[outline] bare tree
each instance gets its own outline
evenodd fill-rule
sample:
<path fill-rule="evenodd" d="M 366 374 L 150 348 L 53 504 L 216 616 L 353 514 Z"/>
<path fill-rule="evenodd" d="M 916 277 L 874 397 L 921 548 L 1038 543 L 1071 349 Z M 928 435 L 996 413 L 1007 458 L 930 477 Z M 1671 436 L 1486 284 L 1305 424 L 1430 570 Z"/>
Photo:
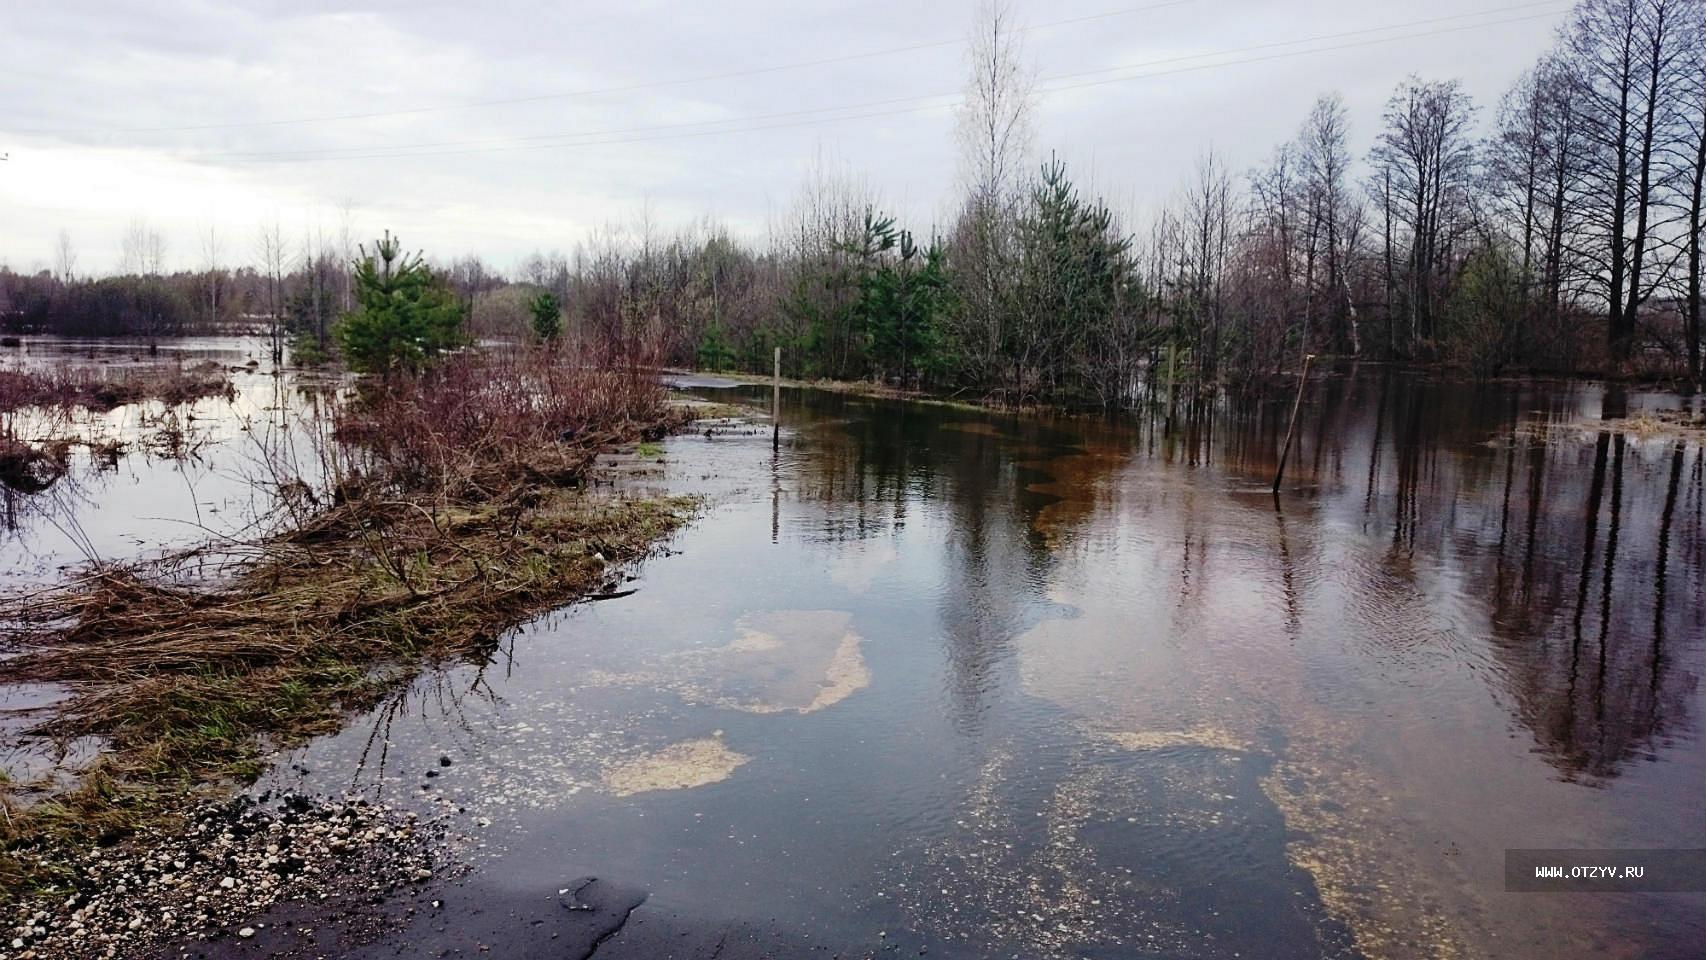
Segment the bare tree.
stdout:
<path fill-rule="evenodd" d="M 138 219 L 130 222 L 120 240 L 120 256 L 117 270 L 121 274 L 139 274 L 143 271 L 141 266 L 147 241 L 148 229 L 145 222 Z"/>
<path fill-rule="evenodd" d="M 1609 352 L 1615 362 L 1630 357 L 1638 313 L 1658 284 L 1647 272 L 1658 187 L 1655 162 L 1675 133 L 1671 112 L 1678 102 L 1679 60 L 1688 44 L 1683 34 L 1687 8 L 1699 0 L 1583 0 L 1568 33 L 1569 60 L 1578 80 L 1575 87 L 1584 134 L 1594 154 L 1576 202 L 1585 215 L 1581 252 L 1605 293 Z"/>
<path fill-rule="evenodd" d="M 1706 13 L 1697 4 L 1684 45 L 1689 52 L 1683 62 L 1680 82 L 1679 123 L 1681 135 L 1676 152 L 1677 183 L 1683 215 L 1682 223 L 1685 276 L 1683 298 L 1685 346 L 1689 375 L 1697 385 L 1702 384 L 1702 256 L 1703 234 L 1706 230 Z"/>
<path fill-rule="evenodd" d="M 1211 148 L 1199 157 L 1182 206 L 1187 235 L 1183 255 L 1186 268 L 1182 278 L 1184 289 L 1183 305 L 1188 321 L 1188 334 L 1200 383 L 1212 383 L 1216 379 L 1221 358 L 1225 302 L 1223 287 L 1232 238 L 1234 207 L 1232 181 L 1221 158 Z"/>
<path fill-rule="evenodd" d="M 254 251 L 260 262 L 267 295 L 268 327 L 271 359 L 275 369 L 282 364 L 284 333 L 284 282 L 290 251 L 276 218 L 271 227 L 263 225 L 258 232 Z"/>
<path fill-rule="evenodd" d="M 1324 314 L 1327 341 L 1335 351 L 1342 351 L 1352 340 L 1346 323 L 1349 305 L 1344 293 L 1347 252 L 1345 246 L 1345 218 L 1349 201 L 1346 179 L 1351 162 L 1348 146 L 1348 115 L 1341 96 L 1331 93 L 1316 100 L 1298 138 L 1298 151 L 1302 166 L 1310 220 L 1306 320 L 1307 329 L 1317 308 Z M 1319 297 L 1316 293 L 1315 261 L 1317 256 L 1324 262 L 1325 274 L 1321 279 Z"/>
<path fill-rule="evenodd" d="M 1566 59 L 1555 53 L 1544 57 L 1533 69 L 1525 73 L 1501 101 L 1495 131 L 1485 150 L 1485 174 L 1494 214 L 1505 223 L 1505 231 L 1521 249 L 1520 276 L 1528 300 L 1547 327 L 1529 332 L 1546 334 L 1554 341 L 1566 369 L 1574 364 L 1572 339 L 1562 327 L 1563 293 L 1571 265 L 1567 244 L 1575 237 L 1579 219 L 1574 201 L 1580 188 L 1584 164 L 1584 146 L 1575 93 L 1577 79 Z"/>
<path fill-rule="evenodd" d="M 201 238 L 208 314 L 207 319 L 209 331 L 216 329 L 220 318 L 221 295 L 224 287 L 224 279 L 222 263 L 223 247 L 216 224 L 209 223 L 205 234 Z"/>
<path fill-rule="evenodd" d="M 1536 245 L 1544 234 L 1544 196 L 1547 159 L 1547 136 L 1551 115 L 1542 67 L 1537 66 L 1524 74 L 1500 101 L 1495 131 L 1486 148 L 1486 171 L 1490 196 L 1503 214 L 1514 223 L 1522 251 L 1521 272 L 1525 284 L 1532 286 Z"/>
<path fill-rule="evenodd" d="M 1004 0 L 982 0 L 968 43 L 969 78 L 957 118 L 957 132 L 962 148 L 963 176 L 972 195 L 981 203 L 998 207 L 1012 202 L 1017 195 L 1023 169 L 1034 145 L 1035 77 L 1024 60 L 1020 36 L 1010 5 Z"/>
<path fill-rule="evenodd" d="M 1244 270 L 1247 355 L 1246 371 L 1277 370 L 1283 363 L 1286 342 L 1292 335 L 1297 319 L 1295 296 L 1295 271 L 1301 210 L 1298 149 L 1295 143 L 1283 143 L 1276 149 L 1267 166 L 1250 175 L 1252 195 Z"/>
<path fill-rule="evenodd" d="M 353 200 L 346 198 L 339 205 L 338 259 L 340 266 L 340 294 L 341 310 L 346 313 L 354 309 L 353 298 L 353 275 L 354 265 L 357 254 L 357 242 L 355 238 L 354 207 Z"/>
<path fill-rule="evenodd" d="M 1391 168 L 1380 168 L 1370 177 L 1368 191 L 1375 200 L 1380 212 L 1382 229 L 1381 276 L 1383 317 L 1387 330 L 1387 347 L 1389 355 L 1398 357 L 1402 353 L 1398 338 L 1399 324 L 1397 319 L 1398 281 L 1396 258 L 1395 215 L 1395 196 Z"/>
<path fill-rule="evenodd" d="M 158 351 L 158 339 L 164 334 L 167 321 L 166 292 L 161 278 L 165 269 L 166 245 L 162 236 L 140 218 L 131 222 L 121 240 L 121 272 L 140 275 L 141 281 L 132 290 L 132 306 L 136 320 L 136 328 L 146 339 L 150 353 Z"/>
<path fill-rule="evenodd" d="M 77 254 L 69 233 L 62 228 L 57 235 L 54 252 L 54 273 L 61 284 L 68 284 L 73 281 L 77 260 Z"/>
<path fill-rule="evenodd" d="M 120 272 L 156 277 L 163 273 L 166 254 L 166 245 L 163 237 L 143 219 L 133 219 L 121 239 Z"/>
<path fill-rule="evenodd" d="M 1405 229 L 1409 249 L 1405 264 L 1409 346 L 1413 350 L 1420 342 L 1437 336 L 1436 321 L 1452 244 L 1467 222 L 1468 200 L 1474 173 L 1475 145 L 1470 133 L 1475 109 L 1458 81 L 1423 81 L 1413 76 L 1403 81 L 1386 106 L 1383 128 L 1370 158 L 1378 175 L 1392 190 L 1391 214 Z"/>
<path fill-rule="evenodd" d="M 963 308 L 957 338 L 972 376 L 986 383 L 1001 379 L 1002 353 L 1007 331 L 1007 307 L 1011 257 L 1015 240 L 1015 209 L 1022 172 L 1033 146 L 1034 74 L 1025 62 L 1018 29 L 1006 0 L 984 0 L 978 11 L 968 43 L 968 83 L 957 118 L 957 132 L 962 152 L 962 173 L 969 194 L 954 237 Z"/>
<path fill-rule="evenodd" d="M 1541 284 L 1544 292 L 1547 315 L 1563 348 L 1566 368 L 1574 366 L 1574 346 L 1561 328 L 1563 320 L 1563 290 L 1574 268 L 1568 248 L 1569 240 L 1575 233 L 1581 218 L 1570 201 L 1578 192 L 1583 174 L 1586 145 L 1576 100 L 1577 76 L 1562 56 L 1554 53 L 1541 62 L 1540 81 L 1545 93 L 1546 119 L 1546 176 L 1547 234 L 1544 246 Z"/>

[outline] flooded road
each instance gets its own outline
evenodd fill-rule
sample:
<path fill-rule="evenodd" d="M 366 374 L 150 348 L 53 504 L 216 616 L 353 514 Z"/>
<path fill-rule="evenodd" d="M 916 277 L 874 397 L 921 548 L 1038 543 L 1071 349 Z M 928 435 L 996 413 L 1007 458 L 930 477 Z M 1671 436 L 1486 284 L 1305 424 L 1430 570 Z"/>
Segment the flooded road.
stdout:
<path fill-rule="evenodd" d="M 631 595 L 563 610 L 505 636 L 491 662 L 437 670 L 337 734 L 285 754 L 254 790 L 362 794 L 449 821 L 468 872 L 377 908 L 402 925 L 352 955 L 564 956 L 560 943 L 595 942 L 599 956 L 1294 957 L 1693 957 L 1706 939 L 1706 894 L 1517 894 L 1502 890 L 1506 847 L 1706 847 L 1701 671 L 1706 665 L 1706 459 L 1698 442 L 1601 429 L 1606 420 L 1679 405 L 1677 397 L 1583 384 L 1445 384 L 1378 370 L 1313 386 L 1279 508 L 1268 493 L 1286 402 L 1108 421 L 1006 416 L 945 406 L 786 390 L 778 449 L 766 424 L 714 423 L 663 443 L 656 464 L 626 470 L 628 491 L 704 494 L 704 514 L 640 569 Z M 1 573 L 10 587 L 46 580 L 89 550 L 112 559 L 243 530 L 273 508 L 266 465 L 299 436 L 313 394 L 246 364 L 257 343 L 210 346 L 235 373 L 237 397 L 192 407 L 204 446 L 189 460 L 135 454 L 28 499 L 10 494 Z M 273 914 L 234 952 L 348 953 L 319 939 L 332 925 Z M 684 394 L 767 405 L 769 388 L 684 379 Z M 0 711 L 34 709 L 57 691 L 6 691 Z M 144 412 L 121 407 L 110 428 L 140 432 Z"/>
<path fill-rule="evenodd" d="M 786 390 L 779 451 L 766 430 L 713 429 L 671 439 L 639 488 L 708 494 L 705 514 L 643 568 L 633 596 L 565 610 L 513 633 L 491 663 L 438 672 L 338 735 L 290 754 L 257 789 L 349 790 L 461 818 L 471 872 L 423 898 L 402 931 L 368 949 L 375 957 L 489 947 L 510 955 L 548 955 L 575 885 L 590 876 L 636 894 L 597 947 L 601 956 L 816 955 L 1286 957 L 1686 957 L 1706 941 L 1706 894 L 1516 894 L 1502 891 L 1505 847 L 1706 847 L 1701 670 L 1706 664 L 1706 544 L 1701 446 L 1596 430 L 1599 420 L 1679 401 L 1581 384 L 1473 386 L 1383 374 L 1318 385 L 1280 509 L 1266 492 L 1286 405 L 1278 402 L 1197 420 L 1058 421 Z M 689 385 L 708 399 L 767 399 L 767 389 Z"/>

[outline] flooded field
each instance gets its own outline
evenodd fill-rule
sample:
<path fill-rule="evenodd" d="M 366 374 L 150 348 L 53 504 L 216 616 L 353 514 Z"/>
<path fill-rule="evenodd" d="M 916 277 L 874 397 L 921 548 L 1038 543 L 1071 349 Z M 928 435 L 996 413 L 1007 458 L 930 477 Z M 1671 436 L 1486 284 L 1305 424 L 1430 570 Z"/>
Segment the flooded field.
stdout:
<path fill-rule="evenodd" d="M 1601 412 L 1668 402 L 1574 385 L 1484 389 L 1377 378 L 1327 383 L 1313 399 L 1296 482 L 1277 511 L 1266 490 L 1282 405 L 1193 426 L 1024 419 L 789 391 L 777 455 L 766 432 L 683 436 L 667 443 L 658 488 L 711 494 L 708 513 L 645 569 L 636 595 L 551 616 L 510 638 L 504 661 L 423 679 L 410 697 L 291 758 L 266 785 L 342 789 L 473 810 L 481 844 L 465 898 L 517 902 L 585 874 L 612 878 L 650 892 L 636 916 L 689 917 L 712 927 L 771 923 L 789 943 L 955 956 L 1422 957 L 1537 956 L 1689 956 L 1705 932 L 1702 895 L 1526 895 L 1501 892 L 1506 846 L 1701 846 L 1706 836 L 1697 796 L 1706 768 L 1698 737 L 1705 636 L 1701 448 L 1595 432 Z"/>
<path fill-rule="evenodd" d="M 784 390 L 779 448 L 766 425 L 705 427 L 663 442 L 656 466 L 628 472 L 633 490 L 706 495 L 704 514 L 640 569 L 633 594 L 559 611 L 506 636 L 494 661 L 435 671 L 341 732 L 284 755 L 254 790 L 360 794 L 454 821 L 467 872 L 395 907 L 400 924 L 358 955 L 409 956 L 454 950 L 551 957 L 549 939 L 588 876 L 634 894 L 597 948 L 599 957 L 883 955 L 969 957 L 1691 957 L 1706 940 L 1706 894 L 1506 894 L 1502 860 L 1506 847 L 1706 847 L 1700 719 L 1706 707 L 1706 458 L 1698 441 L 1599 429 L 1604 421 L 1682 404 L 1676 397 L 1582 384 L 1437 382 L 1377 370 L 1316 385 L 1279 507 L 1267 492 L 1287 404 L 1110 421 L 1018 417 L 804 390 Z M 286 438 L 302 397 L 288 379 L 239 373 L 237 400 L 198 404 L 212 434 L 199 462 L 135 456 L 16 511 L 0 575 L 23 584 L 79 559 L 79 543 L 106 557 L 236 531 L 269 508 L 255 480 L 255 430 Z M 304 949 L 312 940 L 287 910 L 266 920 L 242 953 Z M 769 388 L 687 378 L 682 392 L 705 400 L 767 402 Z"/>
<path fill-rule="evenodd" d="M 40 447 L 59 439 L 75 439 L 64 472 L 42 489 L 20 489 L 0 481 L 0 591 L 19 596 L 77 575 L 94 563 L 124 563 L 161 557 L 212 541 L 235 543 L 269 532 L 280 520 L 280 481 L 291 475 L 317 478 L 320 466 L 308 442 L 323 393 L 337 384 L 309 375 L 272 376 L 266 342 L 257 338 L 200 338 L 164 341 L 152 354 L 143 343 L 33 337 L 0 352 L 0 370 L 80 369 L 118 378 L 135 372 L 217 365 L 230 378 L 231 393 L 177 405 L 154 401 L 121 404 L 110 410 L 25 408 L 0 414 L 0 433 Z M 33 684 L 21 687 L 0 685 L 0 768 L 15 782 L 65 775 L 89 758 L 93 744 L 77 743 L 64 755 L 57 745 L 18 736 L 69 692 L 54 685 Z M 197 557 L 176 572 L 189 580 L 219 577 L 225 564 L 245 555 L 214 550 Z"/>
<path fill-rule="evenodd" d="M 234 395 L 210 397 L 177 407 L 150 401 L 98 412 L 76 409 L 64 416 L 27 408 L 11 416 L 11 427 L 21 438 L 41 442 L 53 433 L 122 444 L 126 454 L 105 459 L 75 448 L 67 474 L 41 492 L 27 493 L 0 483 L 0 588 L 17 589 L 53 582 L 67 568 L 95 560 L 125 561 L 220 537 L 241 536 L 274 507 L 276 484 L 268 484 L 279 456 L 305 471 L 316 466 L 302 443 L 321 384 L 306 376 L 273 377 L 264 339 L 231 337 L 166 341 L 153 355 L 139 342 L 29 338 L 19 347 L 0 350 L 0 369 L 84 368 L 112 373 L 213 362 L 228 370 Z"/>

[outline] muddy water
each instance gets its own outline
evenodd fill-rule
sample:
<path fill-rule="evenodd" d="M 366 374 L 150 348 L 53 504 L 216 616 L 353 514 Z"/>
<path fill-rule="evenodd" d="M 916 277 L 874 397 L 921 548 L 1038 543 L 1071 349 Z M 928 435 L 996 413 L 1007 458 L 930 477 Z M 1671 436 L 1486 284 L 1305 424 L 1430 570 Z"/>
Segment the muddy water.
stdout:
<path fill-rule="evenodd" d="M 490 663 L 437 673 L 341 734 L 288 756 L 262 786 L 361 791 L 459 817 L 473 869 L 448 903 L 545 903 L 576 877 L 599 875 L 650 896 L 600 955 L 645 956 L 644 923 L 719 931 L 678 954 L 700 956 L 756 924 L 791 946 L 776 955 L 878 951 L 944 956 L 1415 957 L 1693 957 L 1706 940 L 1706 895 L 1551 895 L 1502 892 L 1505 847 L 1706 847 L 1701 671 L 1706 665 L 1706 466 L 1700 446 L 1599 432 L 1599 418 L 1678 404 L 1677 399 L 1580 385 L 1469 386 L 1378 375 L 1324 382 L 1311 396 L 1294 474 L 1278 510 L 1267 492 L 1283 404 L 1109 423 L 1026 419 L 796 390 L 786 393 L 780 451 L 764 429 L 672 438 L 647 488 L 710 494 L 706 514 L 642 570 L 635 595 L 557 613 L 506 637 Z M 528 952 L 521 913 L 476 908 L 453 921 L 408 927 L 375 952 L 495 941 Z M 699 396 L 766 398 L 766 390 L 692 383 Z"/>
<path fill-rule="evenodd" d="M 1706 895 L 1545 895 L 1502 892 L 1505 847 L 1706 847 L 1701 669 L 1706 668 L 1706 460 L 1699 445 L 1601 431 L 1601 419 L 1679 405 L 1677 398 L 1577 384 L 1449 385 L 1379 373 L 1326 381 L 1313 390 L 1281 507 L 1267 494 L 1285 403 L 1105 422 L 1015 417 L 788 390 L 778 451 L 767 429 L 718 428 L 673 438 L 630 489 L 708 494 L 704 515 L 640 570 L 633 595 L 559 612 L 503 637 L 489 662 L 437 671 L 342 732 L 285 755 L 258 788 L 363 793 L 449 818 L 471 870 L 368 952 L 389 956 L 498 944 L 497 955 L 554 955 L 528 911 L 560 911 L 558 892 L 594 875 L 646 896 L 599 955 L 655 957 L 666 931 L 678 957 L 763 942 L 773 955 L 1312 957 L 1689 957 L 1706 941 Z M 2 575 L 17 584 L 48 577 L 91 544 L 102 556 L 126 556 L 243 527 L 268 509 L 262 451 L 288 445 L 303 399 L 287 379 L 241 373 L 238 402 L 208 401 L 194 413 L 209 440 L 190 461 L 136 455 L 25 504 L 0 542 Z M 768 401 L 768 389 L 687 381 L 696 397 Z M 264 356 L 255 343 L 214 345 L 229 365 Z M 32 707 L 45 692 L 7 691 Z M 84 348 L 33 345 L 48 357 Z"/>

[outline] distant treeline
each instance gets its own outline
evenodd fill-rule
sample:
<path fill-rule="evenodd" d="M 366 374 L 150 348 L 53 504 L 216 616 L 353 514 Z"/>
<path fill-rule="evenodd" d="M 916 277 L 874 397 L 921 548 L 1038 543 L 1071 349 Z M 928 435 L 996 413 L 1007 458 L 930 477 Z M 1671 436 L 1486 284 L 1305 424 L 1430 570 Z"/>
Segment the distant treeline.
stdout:
<path fill-rule="evenodd" d="M 574 255 L 534 255 L 508 278 L 471 257 L 435 269 L 464 302 L 474 337 L 528 336 L 536 294 L 548 291 L 564 311 L 563 338 L 680 365 L 765 371 L 777 346 L 790 376 L 877 379 L 1012 402 L 1129 403 L 1147 383 L 1211 389 L 1257 384 L 1296 368 L 1307 353 L 1461 366 L 1483 376 L 1525 370 L 1701 379 L 1701 242 L 1706 189 L 1706 0 L 1583 0 L 1551 51 L 1502 97 L 1488 123 L 1457 81 L 1408 78 L 1394 90 L 1381 116 L 1353 122 L 1337 94 L 1322 95 L 1290 139 L 1254 170 L 1237 172 L 1211 150 L 1158 216 L 1135 225 L 1077 186 L 1059 161 L 1038 159 L 1029 135 L 1033 94 L 1008 12 L 986 7 L 970 39 L 971 78 L 959 118 L 965 190 L 952 223 L 916 234 L 893 222 L 874 193 L 850 178 L 814 174 L 766 242 L 742 242 L 710 223 L 662 237 L 650 230 L 581 246 Z M 191 332 L 237 318 L 278 315 L 302 341 L 327 350 L 329 324 L 350 305 L 348 240 L 292 261 L 275 241 L 262 268 L 68 282 L 51 272 L 26 277 L 0 271 L 0 317 L 8 328 L 87 334 Z"/>
<path fill-rule="evenodd" d="M 9 333 L 53 333 L 62 335 L 96 337 L 119 336 L 158 337 L 211 332 L 218 326 L 214 319 L 196 310 L 194 291 L 205 278 L 187 273 L 168 277 L 118 276 L 89 280 L 62 282 L 46 271 L 35 275 L 19 274 L 0 267 L 0 325 Z M 222 319 L 233 319 L 237 314 L 224 310 Z"/>

